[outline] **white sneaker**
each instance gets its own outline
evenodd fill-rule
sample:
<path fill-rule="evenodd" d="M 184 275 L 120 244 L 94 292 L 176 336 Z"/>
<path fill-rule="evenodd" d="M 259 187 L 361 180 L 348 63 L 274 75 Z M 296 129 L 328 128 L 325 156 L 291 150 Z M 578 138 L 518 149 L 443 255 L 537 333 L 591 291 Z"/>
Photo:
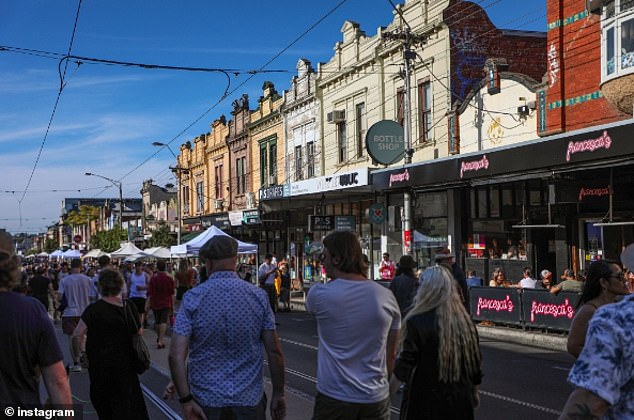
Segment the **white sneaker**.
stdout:
<path fill-rule="evenodd" d="M 83 370 L 82 369 L 81 365 L 77 364 L 75 364 L 71 367 L 70 371 L 74 373 L 79 373 Z"/>

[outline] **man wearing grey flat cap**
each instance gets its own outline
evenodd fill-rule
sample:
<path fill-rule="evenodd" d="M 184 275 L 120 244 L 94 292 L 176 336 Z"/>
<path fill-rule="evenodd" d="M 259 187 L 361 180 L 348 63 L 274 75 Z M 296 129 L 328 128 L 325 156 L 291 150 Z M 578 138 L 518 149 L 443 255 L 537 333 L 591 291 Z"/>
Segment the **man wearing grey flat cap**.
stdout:
<path fill-rule="evenodd" d="M 284 419 L 286 414 L 286 403 L 284 397 L 284 361 L 275 327 L 275 321 L 265 291 L 241 279 L 236 272 L 238 244 L 236 240 L 228 236 L 217 235 L 206 242 L 198 254 L 205 265 L 209 276 L 207 281 L 188 291 L 183 297 L 176 321 L 170 347 L 169 362 L 172 379 L 186 418 L 206 418 L 210 419 L 229 418 L 266 420 L 266 396 L 264 392 L 262 351 L 266 350 L 273 388 L 269 414 L 273 420 Z"/>
<path fill-rule="evenodd" d="M 455 255 L 447 248 L 438 248 L 434 258 L 436 264 L 445 266 L 450 270 L 456 282 L 463 303 L 467 311 L 470 312 L 469 301 L 469 290 L 463 270 L 456 262 Z"/>

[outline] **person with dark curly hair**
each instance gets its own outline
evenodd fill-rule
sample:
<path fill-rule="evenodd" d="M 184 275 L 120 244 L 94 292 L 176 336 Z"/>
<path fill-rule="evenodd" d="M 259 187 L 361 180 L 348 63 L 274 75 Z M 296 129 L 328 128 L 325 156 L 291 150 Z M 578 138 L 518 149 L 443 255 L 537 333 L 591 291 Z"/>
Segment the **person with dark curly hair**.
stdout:
<path fill-rule="evenodd" d="M 70 406 L 72 404 L 69 384 L 63 362 L 63 355 L 55 334 L 54 326 L 42 304 L 34 298 L 21 295 L 10 291 L 20 278 L 20 260 L 12 252 L 2 249 L 0 253 L 0 321 L 0 355 L 0 401 L 17 406 L 41 406 L 39 392 L 39 381 L 40 373 L 52 404 Z"/>
<path fill-rule="evenodd" d="M 582 351 L 586 338 L 589 322 L 598 308 L 604 305 L 615 302 L 617 297 L 628 294 L 621 268 L 616 262 L 604 260 L 592 262 L 588 270 L 587 276 L 581 296 L 577 306 L 577 312 L 572 322 L 567 343 L 567 351 L 576 358 Z"/>

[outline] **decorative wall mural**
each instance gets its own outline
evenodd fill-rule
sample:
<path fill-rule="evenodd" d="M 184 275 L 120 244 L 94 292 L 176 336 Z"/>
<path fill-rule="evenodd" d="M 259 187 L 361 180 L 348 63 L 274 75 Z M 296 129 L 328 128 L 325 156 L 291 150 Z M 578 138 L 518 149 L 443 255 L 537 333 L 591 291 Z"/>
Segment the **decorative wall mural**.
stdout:
<path fill-rule="evenodd" d="M 500 123 L 500 117 L 492 119 L 487 130 L 488 139 L 492 144 L 497 145 L 502 142 L 504 136 L 504 132 L 503 128 Z"/>
<path fill-rule="evenodd" d="M 552 88 L 557 81 L 559 73 L 559 69 L 558 54 L 557 49 L 555 43 L 551 43 L 550 47 L 548 51 L 548 63 L 549 85 Z"/>

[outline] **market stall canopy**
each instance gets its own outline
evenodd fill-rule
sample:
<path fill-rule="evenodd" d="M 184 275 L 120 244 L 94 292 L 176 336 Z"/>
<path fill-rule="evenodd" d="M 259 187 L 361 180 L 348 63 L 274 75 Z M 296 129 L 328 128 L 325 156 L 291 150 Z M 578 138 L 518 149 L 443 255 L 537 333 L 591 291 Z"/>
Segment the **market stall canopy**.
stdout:
<path fill-rule="evenodd" d="M 60 257 L 62 256 L 64 252 L 60 250 L 56 250 L 50 254 L 49 257 L 53 257 L 55 258 Z"/>
<path fill-rule="evenodd" d="M 83 256 L 85 258 L 98 258 L 105 255 L 109 255 L 107 253 L 102 251 L 99 249 L 92 249 Z"/>
<path fill-rule="evenodd" d="M 42 253 L 38 253 L 37 256 L 38 257 L 47 257 L 50 255 L 46 252 L 40 252 Z"/>
<path fill-rule="evenodd" d="M 115 251 L 110 254 L 111 257 L 119 258 L 133 255 L 142 253 L 142 250 L 137 247 L 131 242 L 127 242 L 119 249 Z"/>
<path fill-rule="evenodd" d="M 448 242 L 446 237 L 435 237 L 426 235 L 414 229 L 414 246 L 417 248 L 435 248 L 447 246 Z"/>
<path fill-rule="evenodd" d="M 220 235 L 232 237 L 215 226 L 212 226 L 195 238 L 181 245 L 171 247 L 171 253 L 180 255 L 187 254 L 197 254 L 202 246 L 210 239 L 215 236 Z M 238 243 L 238 253 L 243 254 L 256 253 L 258 249 L 257 245 L 240 241 L 236 239 Z"/>
<path fill-rule="evenodd" d="M 147 256 L 162 259 L 168 259 L 172 257 L 172 254 L 168 248 L 164 247 L 151 247 L 153 248 L 148 248 L 143 251 L 143 254 Z"/>
<path fill-rule="evenodd" d="M 63 252 L 61 256 L 64 258 L 80 258 L 81 256 L 81 254 L 79 250 L 70 249 L 64 252 Z"/>

